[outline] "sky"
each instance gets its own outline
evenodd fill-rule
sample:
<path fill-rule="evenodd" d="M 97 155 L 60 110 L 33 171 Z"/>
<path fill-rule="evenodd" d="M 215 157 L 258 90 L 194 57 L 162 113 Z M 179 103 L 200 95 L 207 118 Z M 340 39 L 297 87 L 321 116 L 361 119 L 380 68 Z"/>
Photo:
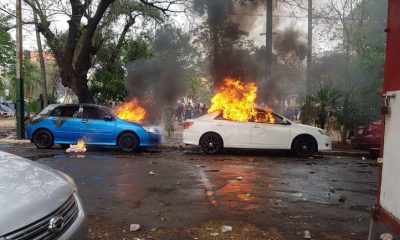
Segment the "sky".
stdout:
<path fill-rule="evenodd" d="M 274 11 L 274 21 L 279 23 L 274 25 L 275 30 L 281 30 L 286 27 L 291 26 L 299 30 L 304 33 L 305 41 L 307 34 L 307 12 L 298 9 L 294 9 L 297 16 L 289 16 L 290 12 L 284 9 L 278 13 Z M 260 8 L 251 12 L 245 12 L 237 13 L 243 18 L 253 18 L 254 20 L 251 29 L 252 29 L 249 33 L 249 39 L 253 40 L 257 46 L 265 45 L 266 19 L 264 8 Z M 26 50 L 36 50 L 37 48 L 35 31 L 33 25 L 24 25 L 23 30 L 23 48 Z M 194 21 L 188 21 L 187 17 L 182 15 L 170 16 L 177 26 L 179 26 L 186 30 L 194 28 L 196 24 L 200 24 L 202 20 L 198 18 Z M 53 19 L 51 26 L 59 31 L 65 31 L 68 27 L 67 21 L 69 17 L 65 15 L 56 15 Z M 23 4 L 23 10 L 22 15 L 24 19 L 28 20 L 32 16 L 30 8 L 25 4 Z M 319 43 L 315 41 L 314 44 L 313 51 L 320 51 L 317 49 L 326 49 L 331 44 Z M 314 8 L 317 9 L 323 6 L 327 3 L 327 0 L 314 0 Z M 15 2 L 11 0 L 6 0 L 9 7 L 11 8 L 15 8 Z M 318 27 L 314 27 L 314 36 L 320 34 L 319 31 L 322 31 Z M 15 40 L 15 30 L 9 31 Z M 46 48 L 44 37 L 42 36 L 42 43 Z"/>

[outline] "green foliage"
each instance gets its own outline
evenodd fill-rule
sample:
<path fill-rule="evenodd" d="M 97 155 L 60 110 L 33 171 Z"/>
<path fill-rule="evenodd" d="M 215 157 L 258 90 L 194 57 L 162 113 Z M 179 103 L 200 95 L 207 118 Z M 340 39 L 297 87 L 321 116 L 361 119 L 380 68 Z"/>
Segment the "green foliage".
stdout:
<path fill-rule="evenodd" d="M 112 52 L 115 47 L 113 43 L 108 43 L 97 56 L 96 60 L 98 66 L 91 81 L 90 89 L 96 102 L 100 104 L 110 104 L 113 102 L 120 102 L 124 101 L 127 95 L 124 83 L 125 77 L 125 68 L 129 62 L 142 58 L 148 58 L 152 56 L 151 49 L 149 43 L 142 39 L 135 40 L 131 39 L 127 39 L 120 55 L 111 65 L 110 60 L 112 57 Z"/>
<path fill-rule="evenodd" d="M 338 90 L 330 88 L 322 88 L 316 92 L 312 95 L 306 98 L 305 102 L 301 108 L 301 116 L 300 118 L 303 123 L 311 124 L 315 124 L 321 128 L 325 129 L 327 121 L 330 117 L 334 117 L 338 110 L 342 99 L 342 95 Z"/>

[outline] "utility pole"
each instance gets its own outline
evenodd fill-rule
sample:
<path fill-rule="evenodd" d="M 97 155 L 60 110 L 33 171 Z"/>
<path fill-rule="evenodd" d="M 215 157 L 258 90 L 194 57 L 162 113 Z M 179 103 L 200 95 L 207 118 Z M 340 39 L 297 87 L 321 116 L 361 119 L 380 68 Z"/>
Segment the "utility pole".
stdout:
<path fill-rule="evenodd" d="M 266 18 L 266 51 L 265 74 L 267 85 L 270 83 L 272 74 L 272 24 L 272 16 L 273 0 L 267 0 L 266 11 L 267 11 Z"/>
<path fill-rule="evenodd" d="M 43 51 L 41 41 L 40 33 L 38 29 L 38 20 L 37 15 L 35 11 L 33 11 L 33 15 L 35 24 L 36 37 L 38 50 L 39 61 L 40 65 L 41 75 L 42 82 L 41 80 L 43 93 L 42 91 L 44 106 L 45 108 L 48 104 L 48 102 L 47 95 L 48 97 L 47 89 L 46 72 L 44 59 L 43 55 Z"/>
<path fill-rule="evenodd" d="M 311 93 L 311 85 L 312 81 L 311 79 L 312 61 L 312 42 L 313 34 L 312 27 L 313 29 L 312 22 L 313 13 L 312 8 L 312 0 L 308 0 L 308 40 L 307 59 L 307 70 L 306 89 L 306 94 L 308 97 Z"/>
<path fill-rule="evenodd" d="M 23 66 L 23 59 L 22 36 L 22 29 L 21 6 L 21 0 L 16 0 L 16 80 L 17 86 L 16 86 L 17 112 L 16 116 L 17 120 L 17 139 L 21 139 L 25 138 L 24 121 L 24 101 Z"/>

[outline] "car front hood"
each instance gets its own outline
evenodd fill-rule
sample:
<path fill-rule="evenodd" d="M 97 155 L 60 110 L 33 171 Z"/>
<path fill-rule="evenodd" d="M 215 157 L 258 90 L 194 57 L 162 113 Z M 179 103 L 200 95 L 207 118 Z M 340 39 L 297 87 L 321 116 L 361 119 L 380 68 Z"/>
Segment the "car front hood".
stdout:
<path fill-rule="evenodd" d="M 72 195 L 75 190 L 74 185 L 70 183 L 69 179 L 65 176 L 54 170 L 41 164 L 7 153 L 0 151 L 0 237 L 10 232 L 18 229 L 36 221 L 48 215 L 59 207 Z"/>
<path fill-rule="evenodd" d="M 323 129 L 316 127 L 308 125 L 300 124 L 295 124 L 297 127 L 303 129 L 307 131 L 307 130 L 310 131 L 315 131 L 315 133 L 318 133 L 316 132 Z"/>

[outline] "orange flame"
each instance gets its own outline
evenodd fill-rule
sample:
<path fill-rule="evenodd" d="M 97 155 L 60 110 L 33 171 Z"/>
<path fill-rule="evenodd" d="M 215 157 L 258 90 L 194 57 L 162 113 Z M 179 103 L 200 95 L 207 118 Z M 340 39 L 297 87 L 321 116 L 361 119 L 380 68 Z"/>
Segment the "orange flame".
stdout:
<path fill-rule="evenodd" d="M 134 99 L 119 106 L 114 110 L 114 112 L 117 116 L 120 119 L 132 122 L 142 123 L 145 119 L 147 114 L 145 109 L 140 105 L 139 101 L 135 98 Z"/>
<path fill-rule="evenodd" d="M 212 105 L 208 111 L 210 113 L 219 110 L 223 112 L 223 117 L 226 119 L 236 121 L 247 122 L 253 120 L 257 122 L 261 122 L 274 123 L 275 121 L 271 109 L 265 110 L 265 116 L 260 117 L 256 109 L 256 105 L 255 101 L 257 96 L 257 86 L 253 83 L 244 83 L 236 79 L 226 78 L 223 85 L 211 100 Z"/>

